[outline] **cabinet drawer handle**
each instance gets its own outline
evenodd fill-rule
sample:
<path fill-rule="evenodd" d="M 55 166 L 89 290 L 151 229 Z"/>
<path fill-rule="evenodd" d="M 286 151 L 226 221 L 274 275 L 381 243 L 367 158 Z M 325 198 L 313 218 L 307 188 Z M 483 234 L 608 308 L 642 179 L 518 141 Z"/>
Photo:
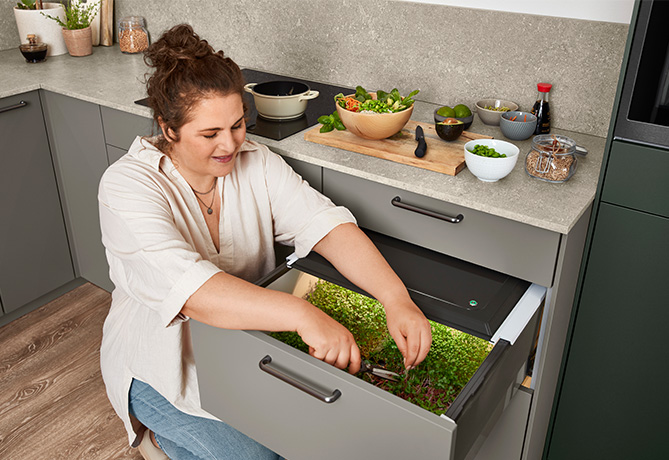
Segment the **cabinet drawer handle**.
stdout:
<path fill-rule="evenodd" d="M 391 201 L 392 205 L 400 208 L 445 221 L 451 223 L 456 224 L 461 222 L 464 218 L 464 214 L 459 214 L 454 217 L 438 213 L 414 206 L 407 204 L 402 202 L 400 196 L 395 196 Z"/>
<path fill-rule="evenodd" d="M 14 105 L 2 108 L 0 108 L 0 113 L 23 107 L 27 106 L 27 102 L 26 102 L 22 100 L 18 102 L 20 103 Z"/>
<path fill-rule="evenodd" d="M 259 362 L 260 369 L 277 378 L 293 386 L 326 403 L 332 403 L 338 399 L 342 393 L 337 388 L 329 395 L 323 393 L 298 380 L 295 379 L 274 368 L 269 366 L 272 361 L 271 355 L 267 355 Z"/>

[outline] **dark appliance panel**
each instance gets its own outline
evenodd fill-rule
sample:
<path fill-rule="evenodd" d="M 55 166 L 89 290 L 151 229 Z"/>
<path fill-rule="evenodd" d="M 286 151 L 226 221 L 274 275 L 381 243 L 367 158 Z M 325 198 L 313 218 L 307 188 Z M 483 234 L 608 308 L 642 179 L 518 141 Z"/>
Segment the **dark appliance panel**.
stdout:
<path fill-rule="evenodd" d="M 669 1 L 641 1 L 636 26 L 634 30 L 627 68 L 625 74 L 621 97 L 614 134 L 615 139 L 635 142 L 655 146 L 669 147 L 669 35 L 666 31 L 666 21 L 669 16 Z"/>

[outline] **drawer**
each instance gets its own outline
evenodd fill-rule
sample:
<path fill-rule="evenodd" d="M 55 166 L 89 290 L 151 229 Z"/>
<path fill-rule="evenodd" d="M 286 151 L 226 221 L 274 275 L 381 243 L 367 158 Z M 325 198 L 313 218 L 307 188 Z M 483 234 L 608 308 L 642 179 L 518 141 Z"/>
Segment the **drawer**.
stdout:
<path fill-rule="evenodd" d="M 202 408 L 287 458 L 297 460 L 356 458 L 379 459 L 412 458 L 419 450 L 423 458 L 453 458 L 456 423 L 448 418 L 436 416 L 324 363 L 273 339 L 261 332 L 221 330 L 193 321 L 192 330 Z M 260 361 L 267 356 L 271 357 L 271 366 L 314 389 L 326 398 L 338 391 L 342 396 L 330 403 L 325 402 L 280 380 L 260 369 Z"/>
<path fill-rule="evenodd" d="M 669 193 L 669 181 L 667 181 L 667 170 L 669 170 L 669 150 L 617 141 L 612 144 L 602 191 L 602 201 L 663 216 L 669 218 L 669 202 L 666 198 Z"/>
<path fill-rule="evenodd" d="M 346 206 L 355 216 L 360 226 L 504 273 L 545 286 L 551 286 L 556 264 L 560 235 L 553 232 L 413 193 L 330 170 L 323 169 L 323 192 L 338 205 Z M 462 214 L 463 218 L 459 223 L 450 223 L 437 217 L 426 215 L 396 206 L 406 205 L 435 214 L 455 217 Z M 402 203 L 393 202 L 394 197 L 399 197 Z"/>
<path fill-rule="evenodd" d="M 128 151 L 130 146 L 136 137 L 158 133 L 158 130 L 153 128 L 153 119 L 101 106 L 101 113 L 106 144 L 111 145 Z"/>
<path fill-rule="evenodd" d="M 202 405 L 204 409 L 291 460 L 309 459 L 332 460 L 344 457 L 355 459 L 419 458 L 461 460 L 474 455 L 502 414 L 522 375 L 534 343 L 540 308 L 546 289 L 532 284 L 492 338 L 493 349 L 444 415 L 437 415 L 293 348 L 259 331 L 237 331 L 220 329 L 191 320 L 190 324 Z M 266 279 L 270 289 L 293 292 L 302 271 L 294 268 L 281 267 Z"/>

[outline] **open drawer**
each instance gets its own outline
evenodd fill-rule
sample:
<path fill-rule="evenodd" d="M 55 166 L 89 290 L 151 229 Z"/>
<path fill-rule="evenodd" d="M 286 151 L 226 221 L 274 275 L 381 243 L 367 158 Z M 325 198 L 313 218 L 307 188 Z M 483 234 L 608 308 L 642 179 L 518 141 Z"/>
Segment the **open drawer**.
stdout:
<path fill-rule="evenodd" d="M 202 403 L 204 409 L 291 460 L 356 458 L 375 459 L 401 458 L 464 459 L 472 457 L 503 411 L 524 370 L 533 347 L 545 288 L 370 232 L 371 238 L 406 284 L 413 299 L 429 318 L 491 341 L 494 347 L 446 412 L 439 416 L 295 349 L 259 331 L 235 331 L 219 329 L 191 320 L 191 329 Z M 269 288 L 291 292 L 302 272 L 357 290 L 321 258 L 311 255 L 304 259 L 290 261 L 259 283 Z M 476 298 L 476 308 L 469 303 Z"/>

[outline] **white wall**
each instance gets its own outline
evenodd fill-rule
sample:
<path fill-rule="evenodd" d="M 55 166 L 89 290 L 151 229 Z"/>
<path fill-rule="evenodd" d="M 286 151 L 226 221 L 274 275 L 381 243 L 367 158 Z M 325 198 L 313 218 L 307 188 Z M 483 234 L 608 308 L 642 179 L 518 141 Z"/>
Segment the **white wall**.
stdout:
<path fill-rule="evenodd" d="M 570 18 L 619 23 L 629 24 L 635 0 L 410 0 L 416 2 L 438 4 L 471 8 L 483 9 Z"/>

